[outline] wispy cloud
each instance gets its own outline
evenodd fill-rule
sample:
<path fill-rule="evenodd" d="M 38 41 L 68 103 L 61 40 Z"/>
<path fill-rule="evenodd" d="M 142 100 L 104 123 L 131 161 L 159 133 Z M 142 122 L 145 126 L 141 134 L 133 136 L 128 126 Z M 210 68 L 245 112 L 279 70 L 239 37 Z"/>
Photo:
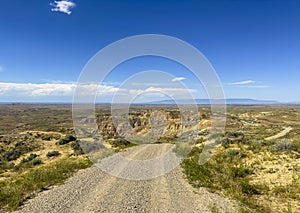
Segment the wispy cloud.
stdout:
<path fill-rule="evenodd" d="M 74 84 L 77 82 L 73 81 L 66 81 L 60 80 L 46 79 L 41 79 L 39 80 L 43 83 L 58 84 Z"/>
<path fill-rule="evenodd" d="M 230 83 L 230 85 L 243 85 L 252 84 L 256 83 L 256 81 L 250 80 L 244 80 L 246 81 L 242 81 Z"/>
<path fill-rule="evenodd" d="M 262 88 L 269 88 L 270 86 L 262 84 L 263 83 L 252 80 L 244 80 L 246 81 L 242 81 L 230 83 L 227 85 L 233 85 L 240 88 L 259 88 L 257 89 Z"/>
<path fill-rule="evenodd" d="M 141 89 L 119 89 L 116 94 L 113 98 L 113 102 L 118 103 L 127 103 L 132 101 L 133 100 L 137 100 L 140 102 L 148 102 L 154 100 L 159 100 L 171 98 L 178 100 L 185 99 L 191 97 L 192 99 L 193 95 L 198 91 L 191 89 L 182 88 L 162 87 L 147 87 L 149 88 Z"/>
<path fill-rule="evenodd" d="M 0 72 L 4 71 L 3 70 L 3 67 L 1 65 L 0 67 Z"/>
<path fill-rule="evenodd" d="M 269 88 L 272 86 L 266 85 L 243 85 L 240 87 L 247 88 Z"/>
<path fill-rule="evenodd" d="M 143 82 L 134 82 L 130 84 L 133 86 L 160 86 L 163 84 L 159 83 L 150 83 L 152 82 L 147 83 Z"/>
<path fill-rule="evenodd" d="M 59 1 L 55 1 L 52 3 L 49 4 L 54 7 L 50 10 L 53 11 L 62 12 L 67 14 L 70 15 L 72 13 L 71 8 L 73 8 L 77 5 L 75 3 L 69 0 L 63 0 Z"/>
<path fill-rule="evenodd" d="M 120 101 L 124 100 L 125 102 L 139 95 L 144 96 L 148 94 L 152 94 L 153 98 L 162 97 L 166 95 L 170 97 L 181 99 L 187 97 L 192 93 L 196 93 L 196 90 L 181 88 L 157 87 L 150 87 L 143 89 L 121 88 L 114 86 L 94 83 L 77 85 L 77 83 L 14 83 L 0 82 L 0 98 L 1 96 L 3 101 L 7 99 L 12 100 L 24 100 L 22 99 L 31 100 L 44 100 L 45 98 L 61 100 L 62 99 L 71 101 L 74 93 L 75 89 L 79 89 L 79 96 L 86 97 L 93 94 L 97 90 L 97 98 L 101 98 L 98 100 L 108 100 L 112 98 L 117 92 L 121 97 Z"/>
<path fill-rule="evenodd" d="M 172 79 L 172 82 L 176 82 L 181 81 L 187 79 L 184 77 L 176 77 Z"/>
<path fill-rule="evenodd" d="M 158 92 L 167 94 L 173 97 L 175 96 L 179 96 L 189 93 L 194 93 L 197 91 L 193 89 L 179 88 L 166 88 L 154 87 L 150 87 L 146 89 L 145 92 Z"/>

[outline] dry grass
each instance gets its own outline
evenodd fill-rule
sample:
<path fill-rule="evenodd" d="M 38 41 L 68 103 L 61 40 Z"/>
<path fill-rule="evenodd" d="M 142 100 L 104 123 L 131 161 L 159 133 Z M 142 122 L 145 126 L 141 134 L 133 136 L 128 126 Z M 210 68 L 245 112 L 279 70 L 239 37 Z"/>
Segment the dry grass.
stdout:
<path fill-rule="evenodd" d="M 228 106 L 226 134 L 220 135 L 221 146 L 209 163 L 201 167 L 196 163 L 203 141 L 200 141 L 183 163 L 187 177 L 192 184 L 197 187 L 202 186 L 210 188 L 215 191 L 224 193 L 240 201 L 246 207 L 240 212 L 300 212 L 300 185 L 299 181 L 300 165 L 300 106 Z M 78 169 L 91 165 L 84 156 L 75 156 L 71 144 L 58 145 L 57 141 L 68 134 L 74 134 L 72 126 L 71 106 L 65 105 L 0 105 L 0 116 L 1 120 L 0 127 L 0 202 L 2 207 L 6 206 L 10 209 L 14 209 L 27 197 L 44 187 L 54 184 L 60 183 Z M 152 110 L 165 110 L 167 116 L 176 118 L 176 107 L 156 106 L 138 106 L 132 108 L 131 120 L 134 127 L 141 134 L 149 130 L 147 117 Z M 200 107 L 200 134 L 205 137 L 208 133 L 211 124 L 210 117 L 210 109 L 206 107 Z M 110 140 L 115 133 L 110 129 L 106 146 L 117 151 L 128 146 L 128 144 Z M 109 124 L 109 108 L 105 106 L 97 106 L 97 115 L 107 117 L 103 125 Z M 42 164 L 36 164 L 30 160 L 35 153 Z M 292 127 L 278 138 L 273 137 L 288 127 Z M 58 151 L 60 155 L 47 157 L 48 152 Z M 170 125 L 170 136 L 179 130 Z M 162 142 L 168 142 L 173 138 L 162 137 Z M 102 157 L 111 154 L 108 152 L 98 154 Z M 46 176 L 52 177 L 54 180 L 45 180 Z M 91 157 L 98 159 L 99 155 Z"/>
<path fill-rule="evenodd" d="M 188 179 L 195 186 L 204 186 L 218 192 L 222 192 L 240 201 L 251 212 L 300 212 L 300 106 L 266 106 L 238 107 L 232 106 L 228 108 L 228 116 L 226 129 L 227 133 L 222 135 L 220 141 L 221 145 L 216 153 L 213 157 L 205 166 L 198 166 L 196 160 L 200 150 L 191 153 L 189 158 L 184 161 L 183 166 Z M 243 187 L 250 187 L 244 190 Z M 237 173 L 237 176 L 231 172 Z"/>
<path fill-rule="evenodd" d="M 8 178 L 11 180 L 0 181 L 0 207 L 9 210 L 13 210 L 23 203 L 23 201 L 31 197 L 36 193 L 50 186 L 61 183 L 79 169 L 87 168 L 91 165 L 90 161 L 86 158 L 69 158 L 67 159 L 63 159 L 43 165 L 38 168 L 31 168 L 25 172 L 21 172 L 15 173 Z"/>

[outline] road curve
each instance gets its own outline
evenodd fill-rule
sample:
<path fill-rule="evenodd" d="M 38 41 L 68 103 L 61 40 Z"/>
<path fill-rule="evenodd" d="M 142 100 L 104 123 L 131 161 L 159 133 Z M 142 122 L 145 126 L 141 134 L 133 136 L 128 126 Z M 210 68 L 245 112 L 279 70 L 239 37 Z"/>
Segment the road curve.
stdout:
<path fill-rule="evenodd" d="M 273 140 L 284 136 L 290 132 L 290 131 L 294 129 L 291 127 L 284 127 L 284 129 L 280 132 L 275 135 L 265 138 L 265 140 Z"/>
<path fill-rule="evenodd" d="M 184 178 L 181 168 L 178 166 L 170 172 L 162 176 L 147 180 L 131 180 L 119 178 L 104 172 L 95 165 L 87 169 L 79 171 L 62 185 L 53 188 L 53 189 L 41 192 L 34 198 L 27 201 L 17 212 L 52 212 L 66 212 L 78 213 L 85 212 L 211 212 L 212 208 L 217 208 L 222 212 L 233 212 L 237 209 L 235 203 L 224 197 L 208 192 L 205 188 L 196 189 L 189 185 Z M 167 144 L 148 144 L 135 147 L 126 152 L 122 153 L 125 157 L 132 159 L 141 160 L 153 158 L 157 157 L 166 152 L 171 146 Z M 164 166 L 163 162 L 160 166 L 156 167 L 157 171 L 163 169 Z M 122 165 L 121 169 L 126 170 L 126 165 Z"/>

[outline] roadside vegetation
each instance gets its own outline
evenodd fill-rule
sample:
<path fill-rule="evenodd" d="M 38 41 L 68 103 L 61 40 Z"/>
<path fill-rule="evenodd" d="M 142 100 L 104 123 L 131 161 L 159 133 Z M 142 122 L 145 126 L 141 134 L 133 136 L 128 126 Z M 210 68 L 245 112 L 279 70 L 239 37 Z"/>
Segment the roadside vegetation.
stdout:
<path fill-rule="evenodd" d="M 300 115 L 299 107 L 289 109 L 277 107 L 270 107 L 265 113 L 266 107 L 229 107 L 228 123 L 225 133 L 213 136 L 217 139 L 219 145 L 217 150 L 209 161 L 203 165 L 198 165 L 198 159 L 203 147 L 203 143 L 196 145 L 182 163 L 185 175 L 190 183 L 195 187 L 205 187 L 216 193 L 220 193 L 239 201 L 243 207 L 240 212 L 300 212 L 300 136 L 299 138 L 300 122 L 296 116 Z M 271 140 L 266 140 L 266 138 L 279 133 L 287 126 L 291 126 L 292 130 L 285 135 Z"/>
<path fill-rule="evenodd" d="M 10 105 L 0 105 L 0 116 L 1 120 L 0 127 L 0 211 L 8 211 L 15 210 L 29 198 L 34 197 L 35 194 L 52 186 L 59 184 L 74 174 L 77 170 L 86 168 L 92 165 L 93 159 L 84 153 L 97 149 L 97 147 L 93 147 L 94 143 L 90 143 L 85 141 L 81 141 L 76 138 L 72 125 L 72 114 L 70 105 L 39 105 L 17 104 Z M 105 135 L 107 143 L 115 153 L 129 147 L 137 145 L 113 134 Z M 100 111 L 101 116 L 106 114 L 106 108 Z M 111 153 L 104 153 L 102 157 Z M 84 143 L 89 143 L 88 146 Z"/>
<path fill-rule="evenodd" d="M 107 140 L 107 142 L 115 152 L 118 152 L 124 150 L 124 149 L 132 147 L 138 145 L 136 144 L 131 142 L 121 137 L 114 137 L 116 138 L 111 138 Z"/>
<path fill-rule="evenodd" d="M 66 159 L 62 159 L 58 161 L 27 170 L 27 172 L 22 172 L 20 171 L 11 175 L 9 180 L 0 180 L 0 206 L 8 210 L 14 210 L 20 206 L 25 200 L 31 197 L 36 193 L 42 190 L 45 190 L 54 185 L 62 183 L 66 178 L 70 177 L 73 173 L 79 169 L 83 169 L 89 167 L 92 163 L 86 158 L 77 159 L 71 158 Z"/>
<path fill-rule="evenodd" d="M 79 169 L 83 169 L 88 167 L 92 164 L 88 158 L 84 154 L 80 145 L 80 141 L 77 140 L 72 129 L 71 108 L 61 105 L 56 106 L 48 105 L 16 105 L 1 105 L 0 114 L 1 119 L 0 128 L 0 211 L 11 211 L 16 209 L 28 199 L 32 197 L 37 193 L 50 187 L 61 183 L 73 174 Z"/>
<path fill-rule="evenodd" d="M 20 133 L 18 136 L 10 137 L 5 136 L 0 139 L 2 147 L 0 155 L 0 208 L 7 211 L 14 210 L 20 206 L 25 200 L 31 197 L 36 193 L 57 184 L 61 183 L 67 178 L 71 176 L 77 170 L 89 167 L 91 163 L 87 157 L 83 154 L 82 150 L 75 137 L 71 136 L 72 140 L 67 143 L 62 144 L 58 143 L 63 139 L 70 138 L 69 134 L 58 141 L 57 133 L 49 133 L 37 131 L 28 131 Z M 4 147 L 3 145 L 4 140 L 8 144 Z"/>

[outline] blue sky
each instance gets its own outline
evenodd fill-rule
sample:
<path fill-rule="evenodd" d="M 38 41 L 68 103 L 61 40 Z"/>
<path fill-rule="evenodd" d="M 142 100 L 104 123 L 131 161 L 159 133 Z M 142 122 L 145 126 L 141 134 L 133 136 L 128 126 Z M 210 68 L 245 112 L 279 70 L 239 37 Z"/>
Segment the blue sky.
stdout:
<path fill-rule="evenodd" d="M 226 98 L 242 98 L 269 99 L 283 101 L 300 101 L 300 1 L 261 1 L 172 1 L 168 0 L 162 1 L 155 0 L 143 1 L 80 0 L 66 1 L 38 0 L 0 0 L 0 102 L 11 101 L 57 101 L 70 102 L 76 83 L 81 71 L 90 58 L 105 46 L 120 39 L 130 36 L 141 34 L 161 34 L 173 36 L 188 42 L 200 50 L 214 67 L 223 85 Z M 106 80 L 105 84 L 100 87 L 99 101 L 109 101 L 116 90 L 128 77 L 143 70 L 163 70 L 168 72 L 186 85 L 193 91 L 195 97 L 206 97 L 204 90 L 196 79 L 183 67 L 170 61 L 153 57 L 132 60 L 117 67 Z M 156 87 L 170 91 L 172 86 L 153 78 L 149 82 L 136 89 L 145 90 Z M 173 92 L 180 97 L 180 92 Z M 147 97 L 148 101 L 154 97 Z"/>

